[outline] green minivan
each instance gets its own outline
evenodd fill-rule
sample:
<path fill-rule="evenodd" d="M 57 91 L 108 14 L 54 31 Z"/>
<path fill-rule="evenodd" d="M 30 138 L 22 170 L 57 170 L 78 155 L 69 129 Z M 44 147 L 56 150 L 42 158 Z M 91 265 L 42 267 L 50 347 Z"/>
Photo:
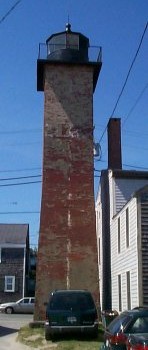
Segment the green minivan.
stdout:
<path fill-rule="evenodd" d="M 46 310 L 45 335 L 45 340 L 50 340 L 53 336 L 67 333 L 72 334 L 84 334 L 96 337 L 98 336 L 98 316 L 96 307 L 92 296 L 90 292 L 86 290 L 56 290 L 51 293 L 49 299 Z"/>

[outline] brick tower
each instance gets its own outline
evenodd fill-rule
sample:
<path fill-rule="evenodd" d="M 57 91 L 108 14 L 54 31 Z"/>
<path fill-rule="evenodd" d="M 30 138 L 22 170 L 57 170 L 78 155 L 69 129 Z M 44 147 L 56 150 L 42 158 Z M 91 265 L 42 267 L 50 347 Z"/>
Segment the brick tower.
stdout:
<path fill-rule="evenodd" d="M 44 304 L 48 299 L 49 292 L 55 289 L 88 289 L 93 293 L 95 300 L 99 301 L 96 230 L 95 220 L 93 158 L 93 95 L 101 67 L 101 56 L 95 61 L 89 61 L 88 57 L 89 39 L 80 33 L 70 31 L 71 27 L 69 23 L 64 32 L 54 34 L 48 38 L 45 45 L 46 49 L 46 57 L 41 59 L 41 50 L 37 65 L 37 91 L 44 91 L 44 136 L 43 159 L 43 178 L 38 255 L 36 283 L 36 302 L 34 320 L 45 319 L 45 308 Z"/>

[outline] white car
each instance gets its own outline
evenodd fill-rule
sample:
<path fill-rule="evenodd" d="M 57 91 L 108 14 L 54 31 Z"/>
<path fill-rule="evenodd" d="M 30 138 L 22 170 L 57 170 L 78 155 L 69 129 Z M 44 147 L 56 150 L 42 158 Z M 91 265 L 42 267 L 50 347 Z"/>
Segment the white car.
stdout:
<path fill-rule="evenodd" d="M 14 302 L 4 303 L 0 304 L 0 312 L 4 312 L 8 314 L 17 313 L 34 313 L 34 306 L 35 298 L 33 297 L 26 297 Z"/>

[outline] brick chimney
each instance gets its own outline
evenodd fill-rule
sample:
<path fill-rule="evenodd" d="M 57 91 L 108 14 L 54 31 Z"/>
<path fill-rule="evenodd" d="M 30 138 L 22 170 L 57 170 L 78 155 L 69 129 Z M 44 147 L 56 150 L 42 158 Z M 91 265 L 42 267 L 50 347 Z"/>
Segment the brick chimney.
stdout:
<path fill-rule="evenodd" d="M 110 118 L 108 124 L 108 169 L 122 169 L 122 163 L 121 144 L 121 119 L 119 118 Z"/>

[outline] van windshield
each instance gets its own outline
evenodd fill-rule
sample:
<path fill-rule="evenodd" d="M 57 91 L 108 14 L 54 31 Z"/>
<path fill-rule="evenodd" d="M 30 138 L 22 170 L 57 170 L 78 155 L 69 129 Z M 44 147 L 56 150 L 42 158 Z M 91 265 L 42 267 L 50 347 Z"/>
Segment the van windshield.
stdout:
<path fill-rule="evenodd" d="M 50 309 L 53 310 L 84 310 L 93 309 L 95 308 L 93 300 L 90 294 L 88 293 L 79 293 L 74 292 L 76 293 L 58 293 L 53 295 L 50 300 Z"/>

